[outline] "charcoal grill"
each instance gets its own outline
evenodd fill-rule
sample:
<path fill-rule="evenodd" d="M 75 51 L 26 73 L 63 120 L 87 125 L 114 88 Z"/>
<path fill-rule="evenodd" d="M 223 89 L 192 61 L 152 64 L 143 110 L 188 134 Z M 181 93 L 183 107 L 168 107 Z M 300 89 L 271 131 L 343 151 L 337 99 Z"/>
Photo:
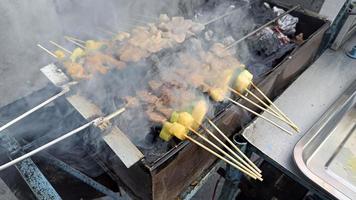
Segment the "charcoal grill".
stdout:
<path fill-rule="evenodd" d="M 87 141 L 82 144 L 74 143 L 69 146 L 69 150 L 74 149 L 79 146 L 83 149 L 82 153 L 89 156 L 82 158 L 83 162 L 77 163 L 71 163 L 74 167 L 83 171 L 94 178 L 102 173 L 109 174 L 112 179 L 116 181 L 130 193 L 133 197 L 141 199 L 172 199 L 179 195 L 182 191 L 186 187 L 198 177 L 206 172 L 216 159 L 206 152 L 187 141 L 181 142 L 174 146 L 162 146 L 168 151 L 161 151 L 151 159 L 144 156 L 152 153 L 141 148 L 137 148 L 118 127 L 114 127 L 109 132 L 103 133 L 93 130 L 89 130 L 79 138 Z M 281 58 L 270 71 L 264 73 L 258 80 L 258 86 L 271 98 L 278 96 L 316 57 L 324 34 L 330 23 L 305 11 L 295 11 L 291 14 L 301 19 L 297 27 L 297 32 L 303 32 L 306 39 L 304 43 Z M 50 97 L 63 91 L 63 86 L 70 82 L 68 78 L 63 72 L 59 64 L 51 64 L 41 69 L 42 73 L 52 82 L 47 87 L 29 96 L 0 109 L 3 122 L 18 115 L 20 111 L 34 106 L 27 104 L 26 98 L 30 98 L 34 104 L 39 103 L 43 99 L 35 99 L 39 93 L 43 97 Z M 66 113 L 67 107 L 71 111 L 70 115 L 74 124 L 87 121 L 110 111 L 107 106 L 100 107 L 86 97 L 75 92 L 81 86 L 73 85 L 66 93 L 65 97 L 61 98 L 54 102 L 54 106 L 60 105 L 60 111 Z M 240 111 L 230 104 L 219 105 L 215 115 L 214 122 L 229 136 L 241 128 L 243 116 Z M 22 137 L 23 132 L 15 129 L 27 123 L 24 121 L 10 128 L 9 132 L 17 133 L 14 137 L 29 147 L 36 146 L 37 139 L 30 136 Z M 43 134 L 40 141 L 45 141 L 49 138 L 48 134 Z M 83 166 L 87 163 L 94 162 L 95 166 L 86 168 Z M 55 155 L 55 148 L 48 151 Z M 73 158 L 63 157 L 64 160 L 73 160 Z M 91 151 L 99 146 L 100 151 Z M 158 131 L 153 127 L 152 132 Z M 70 130 L 71 126 L 65 127 Z M 57 135 L 61 132 L 57 130 Z"/>

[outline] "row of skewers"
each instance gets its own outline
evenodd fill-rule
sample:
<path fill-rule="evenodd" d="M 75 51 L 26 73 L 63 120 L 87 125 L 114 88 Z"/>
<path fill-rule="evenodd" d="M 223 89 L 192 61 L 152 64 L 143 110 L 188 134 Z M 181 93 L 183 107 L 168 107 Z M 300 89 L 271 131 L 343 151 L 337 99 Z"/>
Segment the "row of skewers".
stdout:
<path fill-rule="evenodd" d="M 279 128 L 292 135 L 292 133 L 265 116 L 261 115 L 231 98 L 227 96 L 231 92 L 246 100 L 253 105 L 266 112 L 298 131 L 298 127 L 277 107 L 267 97 L 253 82 L 253 75 L 228 51 L 229 47 L 224 46 L 223 44 L 217 43 L 212 46 L 209 51 L 204 52 L 201 48 L 199 57 L 183 54 L 179 55 L 185 58 L 181 61 L 195 60 L 192 62 L 180 62 L 180 66 L 171 72 L 186 78 L 186 82 L 190 85 L 209 95 L 215 101 L 220 102 L 226 100 L 264 119 Z M 159 42 L 155 43 L 160 48 L 148 49 L 154 44 L 146 41 L 153 38 L 146 34 L 145 37 L 137 35 L 137 38 L 142 39 L 140 43 L 134 43 L 130 33 L 118 33 L 113 40 L 103 41 L 97 41 L 91 40 L 85 41 L 71 37 L 65 38 L 79 47 L 71 51 L 52 41 L 50 42 L 58 48 L 54 53 L 40 45 L 38 46 L 54 57 L 62 61 L 68 74 L 75 80 L 81 81 L 90 79 L 97 73 L 105 74 L 112 69 L 121 69 L 133 62 L 138 62 L 148 56 L 146 52 L 142 53 L 142 49 L 152 53 L 171 47 L 170 43 L 166 41 L 161 46 Z M 242 172 L 254 179 L 262 180 L 261 170 L 245 155 L 234 144 L 211 120 L 206 117 L 209 107 L 207 102 L 203 100 L 196 100 L 193 107 L 188 110 L 181 107 L 180 110 L 167 112 L 164 120 L 161 120 L 162 128 L 160 136 L 163 140 L 167 141 L 174 137 L 183 140 L 189 140 L 238 169 Z M 136 34 L 148 29 L 159 37 L 154 38 L 158 41 L 162 41 L 162 35 L 159 31 L 155 32 L 152 24 L 137 31 Z M 174 31 L 167 29 L 167 32 L 178 34 L 177 38 L 173 39 L 177 44 L 184 42 L 181 29 L 179 28 Z M 215 131 L 227 141 L 231 147 L 227 145 L 212 132 L 203 125 L 204 120 L 213 127 Z M 203 73 L 199 77 L 196 72 L 204 72 L 217 75 L 213 81 L 204 79 Z M 184 28 L 185 32 L 191 31 L 192 26 L 188 26 L 184 19 L 178 18 Z M 214 139 L 215 143 L 198 131 L 199 127 Z M 128 56 L 124 56 L 127 49 L 131 49 L 130 52 L 140 52 L 132 57 Z M 174 21 L 173 18 L 169 20 L 163 16 L 160 19 L 160 23 Z M 199 141 L 189 134 L 189 131 L 200 138 L 206 145 Z M 259 97 L 250 90 L 252 86 L 263 98 Z M 250 95 L 263 105 L 262 106 L 249 99 Z M 130 106 L 129 101 L 124 108 L 120 109 L 120 113 Z M 194 63 L 194 71 L 187 70 L 187 65 L 189 68 Z M 0 170 L 6 167 L 11 165 L 0 166 Z M 101 123 L 101 127 L 105 128 L 105 123 Z M 219 145 L 226 149 L 228 152 L 224 151 Z M 184 38 L 191 33 L 184 35 Z M 67 134 L 73 134 L 73 131 Z"/>

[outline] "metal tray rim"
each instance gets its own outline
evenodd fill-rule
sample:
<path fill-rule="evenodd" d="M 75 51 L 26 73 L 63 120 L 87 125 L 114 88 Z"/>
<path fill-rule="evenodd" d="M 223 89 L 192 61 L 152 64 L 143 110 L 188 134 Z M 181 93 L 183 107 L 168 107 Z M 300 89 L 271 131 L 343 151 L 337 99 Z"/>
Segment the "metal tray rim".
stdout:
<path fill-rule="evenodd" d="M 323 128 L 327 123 L 332 116 L 333 113 L 338 112 L 342 109 L 343 105 L 344 105 L 351 101 L 356 94 L 356 79 L 343 93 L 327 110 L 322 116 L 306 133 L 298 142 L 295 146 L 293 152 L 293 159 L 295 163 L 301 172 L 309 179 L 319 186 L 338 199 L 344 199 L 351 200 L 351 198 L 342 193 L 342 192 L 333 186 L 326 182 L 321 178 L 315 174 L 308 168 L 306 163 L 303 158 L 305 158 L 303 154 L 304 150 L 314 138 L 318 134 L 319 130 Z"/>

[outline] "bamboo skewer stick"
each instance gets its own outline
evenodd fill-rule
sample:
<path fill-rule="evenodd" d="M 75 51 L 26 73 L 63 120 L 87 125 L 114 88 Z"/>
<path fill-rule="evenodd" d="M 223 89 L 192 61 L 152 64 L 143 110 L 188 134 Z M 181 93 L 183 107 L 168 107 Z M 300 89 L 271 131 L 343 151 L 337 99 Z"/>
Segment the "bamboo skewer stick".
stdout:
<path fill-rule="evenodd" d="M 49 41 L 50 43 L 61 49 L 69 54 L 72 54 L 72 52 L 62 46 L 57 43 L 53 41 Z"/>
<path fill-rule="evenodd" d="M 215 22 L 216 21 L 217 21 L 224 18 L 225 17 L 229 15 L 230 15 L 238 10 L 239 9 L 234 9 L 234 10 L 224 14 L 208 21 L 202 24 L 205 26 Z"/>
<path fill-rule="evenodd" d="M 230 148 L 216 136 L 209 130 L 203 126 L 201 125 L 200 125 L 203 129 L 204 130 L 217 141 L 226 149 L 237 159 L 245 166 L 255 174 L 256 176 L 261 177 L 263 176 L 255 169 L 251 166 L 243 159 L 238 155 Z"/>
<path fill-rule="evenodd" d="M 271 120 L 267 118 L 262 115 L 261 115 L 254 111 L 239 103 L 228 97 L 228 100 L 237 105 L 238 106 L 239 106 L 250 112 L 259 117 L 265 120 L 278 128 L 287 133 L 291 135 L 293 135 L 293 133 L 287 130 L 281 126 L 277 124 Z"/>
<path fill-rule="evenodd" d="M 256 103 L 243 95 L 237 91 L 233 89 L 230 87 L 229 86 L 229 90 L 235 94 L 236 94 L 253 105 L 266 112 L 270 114 L 275 117 L 291 126 L 291 127 L 297 131 L 297 127 L 292 123 L 288 121 L 283 117 L 279 115 L 277 115 L 273 112 L 268 109 L 265 108 Z"/>
<path fill-rule="evenodd" d="M 63 37 L 68 38 L 74 41 L 79 42 L 84 44 L 86 42 L 82 40 L 80 40 L 80 39 L 69 36 L 65 36 Z"/>
<path fill-rule="evenodd" d="M 219 147 L 215 144 L 202 135 L 196 131 L 190 128 L 188 129 L 195 134 L 206 142 L 217 150 L 223 154 L 227 157 L 237 165 L 241 167 L 244 171 L 245 172 L 249 173 L 250 175 L 255 177 L 256 178 L 260 180 L 262 179 L 261 177 L 256 175 L 253 171 L 249 169 L 224 151 Z"/>
<path fill-rule="evenodd" d="M 67 37 L 64 38 L 67 39 L 69 41 L 82 48 L 85 49 L 86 47 L 79 43 Z"/>
<path fill-rule="evenodd" d="M 215 129 L 230 145 L 234 147 L 234 148 L 248 163 L 257 171 L 259 172 L 257 173 L 261 173 L 262 171 L 248 158 L 235 144 L 221 131 L 210 119 L 206 118 L 207 120 L 214 129 L 215 127 Z"/>
<path fill-rule="evenodd" d="M 246 92 L 257 100 L 267 108 L 267 109 L 271 110 L 271 112 L 275 113 L 275 114 L 280 116 L 280 115 L 276 110 L 272 108 L 266 103 L 256 95 L 248 89 L 246 89 Z"/>
<path fill-rule="evenodd" d="M 227 159 L 222 156 L 209 148 L 203 144 L 199 142 L 191 137 L 187 135 L 186 134 L 186 138 L 189 140 L 202 148 L 215 156 L 229 164 L 237 169 L 242 172 L 254 179 L 258 179 L 257 178 L 255 175 L 248 172 L 243 169 L 234 163 Z M 262 179 L 261 177 L 260 179 Z"/>
<path fill-rule="evenodd" d="M 55 58 L 58 58 L 56 55 L 41 45 L 39 44 L 37 44 L 37 46 L 49 54 Z"/>
<path fill-rule="evenodd" d="M 295 123 L 291 120 L 276 106 L 262 91 L 253 83 L 251 83 L 251 84 L 270 104 L 273 107 L 279 112 L 282 117 L 283 117 L 288 121 L 293 124 L 296 129 L 297 132 L 300 132 L 300 130 Z"/>

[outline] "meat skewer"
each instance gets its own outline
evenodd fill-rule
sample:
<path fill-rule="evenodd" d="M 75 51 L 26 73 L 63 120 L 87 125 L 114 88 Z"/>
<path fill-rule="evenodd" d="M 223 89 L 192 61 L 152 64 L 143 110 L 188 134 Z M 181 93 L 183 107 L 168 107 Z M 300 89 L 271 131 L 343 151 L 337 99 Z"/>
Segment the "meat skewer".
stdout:
<path fill-rule="evenodd" d="M 292 122 L 289 119 L 289 118 L 282 115 L 277 111 L 273 108 L 272 108 L 266 103 L 256 95 L 248 89 L 246 89 L 246 92 L 257 100 L 267 108 L 276 115 L 277 115 L 283 118 L 286 123 L 288 123 L 292 128 L 298 132 L 300 132 L 299 128 Z"/>
<path fill-rule="evenodd" d="M 293 125 L 290 121 L 288 121 L 284 118 L 279 115 L 275 114 L 275 112 L 271 111 L 270 110 L 263 107 L 251 100 L 237 91 L 233 89 L 230 87 L 229 86 L 229 91 L 230 91 L 247 101 L 253 105 L 266 112 L 279 119 L 284 122 L 288 124 L 297 131 L 298 131 L 297 126 L 296 128 L 294 123 Z"/>
<path fill-rule="evenodd" d="M 254 179 L 263 180 L 260 175 L 258 176 L 249 170 L 245 170 L 245 167 L 240 163 L 236 160 L 234 159 L 220 148 L 199 133 L 195 131 L 191 128 L 189 128 L 186 126 L 176 122 L 175 122 L 171 124 L 170 130 L 170 134 L 171 134 L 181 140 L 183 140 L 187 139 L 196 144 L 217 157 L 231 165 L 242 172 Z M 188 135 L 189 131 L 189 130 L 197 135 L 206 142 L 219 151 L 228 157 L 230 159 L 227 159 L 222 156 L 203 144 L 197 141 Z"/>
<path fill-rule="evenodd" d="M 69 36 L 65 36 L 63 37 L 68 38 L 74 41 L 79 42 L 84 44 L 85 42 L 85 41 Z"/>
<path fill-rule="evenodd" d="M 76 45 L 84 49 L 86 48 L 86 47 L 79 43 L 73 40 L 69 37 L 65 36 L 65 39 L 69 41 L 70 42 L 71 42 Z"/>
<path fill-rule="evenodd" d="M 243 164 L 243 167 L 247 166 L 248 167 L 248 171 L 251 172 L 252 170 L 253 174 L 254 174 L 259 177 L 263 177 L 262 176 L 260 173 L 260 171 L 258 171 L 250 165 L 243 159 L 238 155 L 229 147 L 216 136 L 208 129 L 205 127 L 201 125 L 202 129 L 206 132 L 212 137 L 233 155 L 234 155 L 235 158 Z"/>
<path fill-rule="evenodd" d="M 51 41 L 49 41 L 50 43 L 61 49 L 69 54 L 72 54 L 72 52 L 62 46 L 55 42 Z"/>
<path fill-rule="evenodd" d="M 229 144 L 234 147 L 234 148 L 248 163 L 259 173 L 263 172 L 247 157 L 233 142 L 218 128 L 217 125 L 214 124 L 211 120 L 207 118 L 207 120 L 211 126 L 213 126 L 218 133 L 227 141 L 228 141 Z"/>
<path fill-rule="evenodd" d="M 293 125 L 294 128 L 295 126 L 296 131 L 299 132 L 300 132 L 300 130 L 296 125 L 296 124 L 289 119 L 274 103 L 258 88 L 254 83 L 251 83 L 252 86 L 267 100 L 270 105 L 276 109 L 281 116 L 282 114 L 282 118 L 283 117 Z"/>
<path fill-rule="evenodd" d="M 56 55 L 41 45 L 39 44 L 37 44 L 37 46 L 46 52 L 50 55 L 54 57 L 54 58 L 58 58 L 57 55 Z"/>
<path fill-rule="evenodd" d="M 243 173 L 247 172 L 251 175 L 254 175 L 256 179 L 262 180 L 260 172 L 256 170 L 251 166 L 243 159 L 233 151 L 226 145 L 217 137 L 210 131 L 201 125 L 208 110 L 207 105 L 205 101 L 200 101 L 196 103 L 191 112 L 191 114 L 185 111 L 183 112 L 173 112 L 170 118 L 170 122 L 164 122 L 162 130 L 159 136 L 166 141 L 170 140 L 170 136 L 174 136 L 181 140 L 186 139 L 185 135 L 188 135 L 189 131 L 195 134 L 219 152 L 226 156 L 228 159 L 244 170 Z M 206 137 L 196 131 L 200 126 L 211 136 L 220 144 L 230 151 L 231 155 L 223 150 L 213 142 Z"/>
<path fill-rule="evenodd" d="M 254 111 L 241 104 L 234 100 L 228 97 L 227 98 L 228 100 L 234 104 L 244 109 L 261 118 L 265 120 L 278 128 L 287 133 L 290 135 L 293 135 L 293 133 L 279 125 L 273 121 L 269 119 L 262 115 L 261 115 Z"/>
<path fill-rule="evenodd" d="M 202 139 L 210 145 L 216 149 L 231 160 L 236 164 L 240 166 L 243 169 L 249 173 L 253 175 L 258 179 L 261 180 L 261 175 L 255 172 L 250 169 L 246 168 L 246 166 L 245 166 L 234 158 L 211 141 L 198 132 L 191 128 L 189 128 L 189 130 L 200 138 Z M 226 146 L 224 143 L 219 140 L 220 142 Z M 214 136 L 216 137 L 215 134 Z"/>
<path fill-rule="evenodd" d="M 237 169 L 242 172 L 254 179 L 257 179 L 254 174 L 251 174 L 238 166 L 236 164 L 225 158 L 219 154 L 207 147 L 201 143 L 187 135 L 185 135 L 185 138 L 189 140 L 202 148 L 210 153 L 214 155 L 220 159 L 224 161 Z"/>

